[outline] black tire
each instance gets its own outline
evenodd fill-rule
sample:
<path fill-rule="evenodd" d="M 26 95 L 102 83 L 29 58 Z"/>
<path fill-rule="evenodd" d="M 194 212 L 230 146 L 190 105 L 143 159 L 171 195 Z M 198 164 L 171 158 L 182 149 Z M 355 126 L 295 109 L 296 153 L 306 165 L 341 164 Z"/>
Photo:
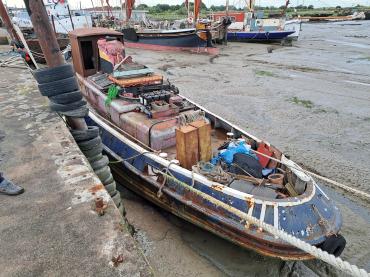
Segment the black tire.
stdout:
<path fill-rule="evenodd" d="M 73 110 L 61 112 L 57 112 L 66 116 L 72 117 L 83 118 L 87 116 L 89 112 L 89 110 L 87 106 L 80 106 L 82 107 Z"/>
<path fill-rule="evenodd" d="M 115 195 L 114 193 L 113 197 L 112 195 L 111 197 L 116 206 L 118 207 L 121 202 L 121 198 L 120 193 L 118 190 Z"/>
<path fill-rule="evenodd" d="M 68 78 L 55 81 L 41 84 L 37 85 L 42 95 L 45 96 L 49 97 L 54 96 L 65 93 L 74 91 L 79 90 L 79 86 L 76 77 L 73 76 Z"/>
<path fill-rule="evenodd" d="M 87 158 L 90 158 L 98 155 L 102 153 L 103 147 L 103 145 L 102 144 L 97 147 L 90 150 L 82 151 Z"/>
<path fill-rule="evenodd" d="M 34 77 L 39 84 L 56 81 L 59 80 L 68 78 L 74 76 L 74 71 L 73 67 L 69 64 L 63 64 L 63 65 L 51 68 L 45 68 L 36 70 L 32 72 Z"/>
<path fill-rule="evenodd" d="M 98 176 L 100 180 L 104 180 L 108 178 L 111 174 L 110 168 L 107 166 L 105 167 L 104 167 L 100 169 L 95 171 L 96 175 Z"/>
<path fill-rule="evenodd" d="M 80 100 L 75 102 L 67 104 L 59 104 L 52 102 L 49 103 L 49 106 L 52 111 L 61 112 L 73 111 L 73 110 L 77 109 L 86 105 L 88 103 L 84 100 Z"/>
<path fill-rule="evenodd" d="M 106 185 L 105 184 L 105 188 L 110 195 L 114 193 L 117 189 L 116 188 L 116 182 L 114 181 L 110 183 Z"/>
<path fill-rule="evenodd" d="M 71 130 L 71 133 L 75 140 L 77 142 L 89 140 L 99 136 L 99 128 L 96 126 L 88 126 L 88 129 L 86 130 Z"/>
<path fill-rule="evenodd" d="M 90 163 L 92 163 L 96 161 L 101 159 L 102 157 L 103 159 L 103 156 L 100 152 L 98 155 L 91 157 L 87 158 Z"/>
<path fill-rule="evenodd" d="M 345 248 L 346 244 L 346 240 L 345 239 L 342 235 L 338 234 L 339 235 L 333 235 L 327 238 L 326 239 L 320 246 L 321 249 L 329 253 L 329 254 L 333 254 L 335 257 L 339 257 L 342 253 Z"/>
<path fill-rule="evenodd" d="M 105 180 L 101 180 L 104 186 L 113 182 L 114 180 L 113 175 L 108 176 Z"/>
<path fill-rule="evenodd" d="M 99 136 L 90 140 L 84 141 L 79 142 L 78 145 L 82 151 L 86 151 L 94 148 L 101 144 L 102 142 Z"/>
<path fill-rule="evenodd" d="M 100 169 L 109 164 L 109 161 L 108 157 L 104 155 L 102 158 L 102 159 L 96 161 L 92 163 L 91 162 L 91 167 L 92 167 L 94 171 Z"/>
<path fill-rule="evenodd" d="M 80 90 L 75 90 L 77 91 L 69 92 L 65 93 L 54 96 L 49 97 L 50 101 L 51 101 L 58 104 L 67 104 L 72 103 L 77 101 L 82 100 L 82 95 Z"/>

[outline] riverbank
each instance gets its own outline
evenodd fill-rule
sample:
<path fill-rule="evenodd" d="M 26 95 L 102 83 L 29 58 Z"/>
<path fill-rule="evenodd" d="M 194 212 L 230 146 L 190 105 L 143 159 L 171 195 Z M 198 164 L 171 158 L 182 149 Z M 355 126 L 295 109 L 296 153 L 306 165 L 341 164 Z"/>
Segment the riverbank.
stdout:
<path fill-rule="evenodd" d="M 360 21 L 355 24 L 346 22 L 318 24 L 303 24 L 302 38 L 291 47 L 273 46 L 273 53 L 267 53 L 267 44 L 229 43 L 227 47 L 223 47 L 219 56 L 214 57 L 196 54 L 155 52 L 130 49 L 126 50 L 134 59 L 155 69 L 162 73 L 179 88 L 181 93 L 210 110 L 237 124 L 249 132 L 275 145 L 307 168 L 311 168 L 325 176 L 370 193 L 368 184 L 370 180 L 370 104 L 369 84 L 370 66 L 369 51 L 370 21 Z M 126 200 L 127 217 L 137 230 L 137 237 L 156 271 L 162 276 L 173 276 L 170 272 L 190 272 L 194 275 L 199 274 L 221 276 L 269 276 L 297 274 L 301 276 L 343 276 L 343 274 L 317 261 L 286 264 L 278 260 L 267 258 L 237 247 L 192 225 L 173 217 L 143 200 L 134 198 Z M 342 256 L 346 260 L 370 271 L 370 233 L 370 204 L 339 190 L 323 184 L 324 191 L 338 203 L 344 218 L 342 233 L 347 238 L 347 246 Z M 172 263 L 173 259 L 186 262 Z"/>

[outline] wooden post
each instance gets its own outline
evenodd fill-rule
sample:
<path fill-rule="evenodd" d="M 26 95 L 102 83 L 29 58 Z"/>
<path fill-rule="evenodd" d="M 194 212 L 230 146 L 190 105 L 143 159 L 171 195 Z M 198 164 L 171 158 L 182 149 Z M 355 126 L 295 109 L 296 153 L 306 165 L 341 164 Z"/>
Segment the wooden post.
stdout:
<path fill-rule="evenodd" d="M 64 64 L 65 62 L 60 50 L 57 39 L 50 23 L 46 10 L 44 6 L 43 1 L 39 0 L 24 0 L 25 5 L 28 13 L 31 19 L 35 33 L 37 37 L 47 64 L 50 68 L 59 66 Z M 87 129 L 86 121 L 82 118 L 66 117 L 68 124 L 74 129 L 80 129 L 82 130 Z"/>
<path fill-rule="evenodd" d="M 6 27 L 8 32 L 12 39 L 18 41 L 16 42 L 20 42 L 20 39 L 16 31 L 13 26 L 13 24 L 2 1 L 3 0 L 0 0 L 0 15 Z"/>
<path fill-rule="evenodd" d="M 212 156 L 212 152 L 211 133 L 211 124 L 204 120 L 199 120 L 191 123 L 189 125 L 197 129 L 198 139 L 198 144 L 199 160 L 202 161 L 208 162 L 211 160 Z"/>
<path fill-rule="evenodd" d="M 176 146 L 177 160 L 179 160 L 181 166 L 190 170 L 191 170 L 192 166 L 197 164 L 199 160 L 199 155 L 198 136 L 197 129 L 189 125 L 176 128 Z"/>

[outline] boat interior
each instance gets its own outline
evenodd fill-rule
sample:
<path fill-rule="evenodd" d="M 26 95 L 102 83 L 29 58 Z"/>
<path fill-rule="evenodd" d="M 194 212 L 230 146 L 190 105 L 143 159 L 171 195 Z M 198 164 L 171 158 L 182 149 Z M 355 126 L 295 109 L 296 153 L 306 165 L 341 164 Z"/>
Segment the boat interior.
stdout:
<path fill-rule="evenodd" d="M 299 171 L 286 165 L 298 166 L 283 155 L 277 148 L 242 131 L 235 126 L 180 95 L 178 89 L 163 77 L 144 65 L 134 62 L 131 56 L 125 56 L 124 47 L 121 41 L 113 36 L 99 36 L 96 50 L 98 59 L 91 61 L 79 51 L 72 52 L 74 64 L 89 64 L 89 74 L 85 74 L 83 67 L 75 66 L 77 73 L 83 77 L 93 91 L 85 94 L 90 104 L 102 116 L 109 121 L 127 138 L 133 141 L 148 151 L 156 152 L 162 158 L 205 177 L 209 180 L 245 193 L 266 199 L 283 199 L 304 196 L 312 185 L 311 178 Z M 95 72 L 91 72 L 91 66 L 96 67 Z"/>

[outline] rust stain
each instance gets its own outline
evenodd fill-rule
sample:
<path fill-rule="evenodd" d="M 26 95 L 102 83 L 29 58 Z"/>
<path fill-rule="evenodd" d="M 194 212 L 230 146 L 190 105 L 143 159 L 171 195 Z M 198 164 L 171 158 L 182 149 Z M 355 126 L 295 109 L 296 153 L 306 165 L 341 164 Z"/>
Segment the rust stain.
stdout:
<path fill-rule="evenodd" d="M 100 216 L 104 215 L 105 211 L 106 207 L 107 209 L 107 203 L 102 199 L 104 198 L 98 197 L 95 200 L 95 209 Z"/>
<path fill-rule="evenodd" d="M 255 201 L 254 203 L 254 198 L 252 197 L 246 197 L 245 199 L 247 203 L 248 207 L 248 209 L 253 209 L 254 207 Z"/>
<path fill-rule="evenodd" d="M 114 266 L 116 267 L 121 263 L 125 260 L 124 259 L 123 254 L 118 255 L 117 257 L 113 257 L 112 260 Z"/>
<path fill-rule="evenodd" d="M 104 190 L 104 188 L 103 184 L 98 184 L 94 186 L 89 189 L 89 192 L 94 193 L 95 193 L 101 190 Z"/>
<path fill-rule="evenodd" d="M 211 185 L 212 188 L 218 191 L 223 191 L 223 190 L 225 186 L 218 184 L 215 184 Z"/>

